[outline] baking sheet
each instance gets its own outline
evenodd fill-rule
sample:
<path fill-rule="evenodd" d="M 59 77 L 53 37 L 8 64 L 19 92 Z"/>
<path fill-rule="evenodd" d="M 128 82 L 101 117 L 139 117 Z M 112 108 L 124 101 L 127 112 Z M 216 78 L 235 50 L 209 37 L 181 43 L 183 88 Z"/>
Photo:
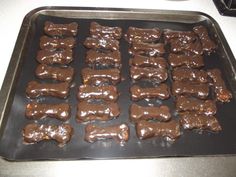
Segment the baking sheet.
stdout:
<path fill-rule="evenodd" d="M 124 122 L 128 123 L 130 127 L 130 140 L 122 147 L 114 141 L 101 141 L 91 144 L 84 141 L 84 129 L 85 125 L 77 123 L 75 119 L 77 104 L 76 94 L 78 86 L 81 85 L 81 80 L 80 71 L 85 65 L 84 60 L 87 49 L 83 47 L 82 43 L 89 34 L 89 28 L 90 22 L 95 21 L 102 25 L 122 27 L 124 33 L 131 26 L 146 28 L 158 27 L 162 29 L 168 28 L 176 30 L 191 30 L 193 26 L 201 24 L 207 27 L 210 32 L 211 37 L 218 42 L 219 47 L 216 53 L 204 57 L 206 65 L 204 69 L 217 68 L 221 69 L 228 88 L 234 93 L 235 89 L 235 62 L 229 47 L 215 21 L 200 13 L 183 12 L 177 12 L 173 16 L 173 12 L 169 11 L 156 12 L 155 17 L 152 14 L 144 13 L 141 19 L 139 11 L 132 10 L 132 13 L 122 13 L 113 9 L 93 9 L 89 11 L 85 8 L 83 14 L 78 14 L 75 18 L 76 11 L 71 12 L 69 8 L 61 13 L 60 8 L 57 10 L 53 10 L 53 16 L 49 13 L 45 12 L 37 14 L 36 18 L 31 19 L 26 42 L 22 49 L 24 51 L 19 59 L 18 75 L 14 79 L 15 86 L 9 91 L 12 91 L 12 103 L 9 98 L 9 107 L 5 111 L 10 110 L 3 118 L 4 120 L 1 126 L 1 131 L 0 152 L 1 156 L 10 160 L 33 160 L 52 159 L 56 160 L 83 159 L 101 159 L 124 158 L 143 158 L 166 157 L 218 155 L 232 154 L 236 154 L 236 135 L 235 131 L 236 123 L 234 116 L 236 114 L 235 103 L 235 98 L 229 103 L 225 104 L 217 103 L 218 112 L 216 116 L 222 126 L 223 131 L 217 134 L 206 132 L 200 134 L 193 131 L 184 131 L 181 137 L 174 143 L 168 143 L 160 138 L 155 138 L 147 140 L 139 140 L 136 136 L 134 126 L 129 120 L 128 108 L 131 104 L 130 95 L 128 91 L 132 84 L 129 78 L 129 70 L 128 61 L 130 57 L 128 53 L 128 43 L 122 38 L 120 42 L 120 49 L 122 56 L 122 77 L 126 78 L 118 85 L 118 89 L 121 94 L 118 103 L 121 109 L 121 114 L 118 119 L 112 120 L 106 123 L 102 123 L 96 122 L 96 124 L 109 125 Z M 24 115 L 25 107 L 30 100 L 25 97 L 25 89 L 28 82 L 32 80 L 39 80 L 34 76 L 34 72 L 37 65 L 36 54 L 39 49 L 39 40 L 43 33 L 43 24 L 48 20 L 57 23 L 68 23 L 74 21 L 79 24 L 79 30 L 77 38 L 77 45 L 74 51 L 74 62 L 70 65 L 76 69 L 76 75 L 73 86 L 70 92 L 70 96 L 67 100 L 63 100 L 54 98 L 40 98 L 39 102 L 50 103 L 70 102 L 72 109 L 72 114 L 69 122 L 74 128 L 74 135 L 69 143 L 62 148 L 58 147 L 54 141 L 42 142 L 32 145 L 24 145 L 21 130 L 26 124 L 34 121 L 27 120 Z M 161 102 L 171 108 L 173 119 L 179 119 L 175 115 L 173 98 L 169 98 L 171 99 Z M 39 123 L 60 124 L 60 121 L 51 119 L 38 120 Z M 139 105 L 147 105 L 147 101 L 140 101 Z M 150 101 L 155 105 L 159 105 L 160 101 Z M 170 85 L 170 79 L 166 82 Z M 147 85 L 144 81 L 141 85 Z M 64 18 L 63 14 L 67 14 Z"/>
<path fill-rule="evenodd" d="M 226 16 L 231 16 L 235 17 L 236 15 L 236 0 L 213 0 L 220 14 Z"/>

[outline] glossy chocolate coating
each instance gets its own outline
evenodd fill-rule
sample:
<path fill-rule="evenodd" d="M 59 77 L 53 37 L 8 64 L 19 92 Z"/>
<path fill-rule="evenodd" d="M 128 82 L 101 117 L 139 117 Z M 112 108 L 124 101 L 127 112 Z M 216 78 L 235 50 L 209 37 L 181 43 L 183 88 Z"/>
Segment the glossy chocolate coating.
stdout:
<path fill-rule="evenodd" d="M 161 33 L 160 29 L 156 28 L 146 29 L 134 27 L 129 27 L 127 33 L 126 35 L 125 33 L 125 39 L 130 43 L 139 41 L 142 42 L 150 43 L 151 42 L 155 42 L 160 39 L 161 35 Z"/>
<path fill-rule="evenodd" d="M 121 38 L 122 34 L 122 28 L 118 27 L 103 26 L 99 24 L 96 22 L 91 22 L 90 27 L 90 34 L 93 38 L 94 37 L 104 38 L 102 37 L 117 39 L 117 40 Z"/>
<path fill-rule="evenodd" d="M 162 56 L 165 52 L 164 44 L 162 43 L 158 43 L 154 44 L 150 43 L 136 42 L 134 42 L 129 49 L 129 53 L 132 55 L 146 54 L 148 56 Z"/>
<path fill-rule="evenodd" d="M 70 117 L 71 110 L 69 105 L 68 103 L 52 104 L 45 104 L 33 102 L 28 104 L 27 104 L 25 112 L 26 117 L 30 119 L 40 119 L 48 117 L 53 118 L 55 118 L 64 121 L 68 120 Z"/>
<path fill-rule="evenodd" d="M 47 35 L 54 36 L 76 36 L 77 34 L 78 28 L 78 24 L 75 22 L 70 23 L 66 24 L 56 24 L 52 22 L 48 21 L 46 21 L 44 25 L 44 31 Z"/>
<path fill-rule="evenodd" d="M 223 79 L 221 75 L 221 71 L 218 69 L 210 69 L 212 70 L 208 70 L 208 72 L 207 72 L 210 78 L 212 79 L 213 83 L 214 91 L 216 95 L 216 99 L 221 102 L 230 102 L 230 101 L 232 98 L 232 94 L 227 88 Z"/>
<path fill-rule="evenodd" d="M 194 129 L 207 130 L 217 132 L 221 131 L 222 129 L 217 119 L 213 116 L 209 116 L 202 114 L 198 114 L 195 112 L 182 112 L 184 113 L 180 113 L 180 123 L 184 129 Z"/>
<path fill-rule="evenodd" d="M 87 37 L 84 42 L 85 43 L 83 43 L 86 48 L 91 49 L 105 49 L 113 51 L 115 51 L 119 50 L 119 41 L 111 38 L 97 38 Z"/>
<path fill-rule="evenodd" d="M 74 74 L 74 69 L 71 67 L 62 68 L 60 67 L 54 67 L 47 65 L 43 64 L 39 64 L 41 65 L 38 65 L 35 72 L 37 77 L 41 79 L 53 79 L 59 81 L 67 82 L 71 82 L 73 78 Z"/>
<path fill-rule="evenodd" d="M 173 120 L 172 120 L 168 122 L 150 122 L 143 120 L 142 120 L 136 123 L 136 133 L 139 139 L 146 139 L 154 137 L 162 137 L 169 138 L 166 140 L 176 140 L 180 135 L 180 126 L 178 122 Z"/>
<path fill-rule="evenodd" d="M 206 28 L 207 27 L 205 27 L 201 25 L 194 27 L 193 30 L 198 36 L 200 38 L 203 50 L 207 53 L 209 54 L 214 51 L 217 47 L 217 45 L 212 41 L 214 40 L 211 40 L 208 34 L 208 32 Z"/>
<path fill-rule="evenodd" d="M 117 88 L 115 86 L 109 85 L 100 86 L 96 87 L 88 85 L 81 85 L 78 92 L 77 97 L 79 100 L 83 100 L 98 99 L 102 99 L 102 100 L 114 102 L 117 101 L 117 100 L 119 96 Z"/>
<path fill-rule="evenodd" d="M 192 31 L 179 31 L 167 29 L 165 29 L 164 32 L 164 38 L 166 42 L 168 42 L 172 39 L 181 38 L 182 40 L 183 41 L 188 42 L 195 41 L 197 39 L 197 35 Z"/>
<path fill-rule="evenodd" d="M 105 53 L 96 51 L 91 49 L 87 51 L 85 61 L 87 63 L 91 66 L 93 66 L 97 64 L 100 65 L 108 66 L 112 66 L 119 67 L 121 64 L 121 55 L 119 51 L 115 51 L 107 52 Z"/>
<path fill-rule="evenodd" d="M 170 53 L 168 59 L 169 63 L 172 67 L 176 67 L 185 66 L 192 68 L 199 68 L 204 66 L 204 63 L 203 56 L 199 55 L 190 55 L 178 54 Z"/>
<path fill-rule="evenodd" d="M 90 80 L 99 79 L 103 78 L 107 80 L 114 85 L 118 84 L 121 80 L 120 70 L 116 68 L 110 69 L 105 69 L 99 70 L 88 68 L 83 68 L 81 72 L 83 83 L 86 84 L 90 83 Z"/>
<path fill-rule="evenodd" d="M 168 107 L 164 105 L 156 107 L 158 106 L 140 106 L 134 103 L 130 106 L 130 119 L 135 122 L 142 120 L 152 120 L 167 121 L 171 119 L 171 115 L 169 107 Z"/>
<path fill-rule="evenodd" d="M 174 96 L 182 95 L 193 96 L 202 99 L 206 99 L 208 97 L 209 93 L 209 88 L 208 84 L 204 83 L 194 82 L 178 81 L 174 81 L 172 85 L 172 92 Z"/>
<path fill-rule="evenodd" d="M 40 39 L 40 48 L 42 49 L 46 49 L 50 50 L 55 49 L 65 49 L 69 48 L 71 49 L 75 47 L 75 42 L 76 44 L 75 38 L 71 37 L 63 38 L 62 39 L 56 38 L 51 38 L 46 36 L 42 36 Z"/>
<path fill-rule="evenodd" d="M 81 102 L 79 102 L 77 108 L 77 121 L 80 122 L 88 122 L 97 120 L 102 121 L 107 121 L 113 119 L 111 118 L 116 118 L 120 115 L 120 111 L 119 106 L 117 103 L 109 103 L 97 104 L 89 103 L 85 101 Z"/>
<path fill-rule="evenodd" d="M 71 63 L 73 60 L 73 54 L 71 49 L 67 49 L 58 51 L 44 50 L 40 50 L 37 52 L 37 56 L 36 58 L 39 63 L 52 65 L 53 64 L 60 64 L 65 65 Z"/>
<path fill-rule="evenodd" d="M 22 132 L 25 144 L 32 144 L 37 143 L 44 140 L 55 140 L 57 143 L 58 141 L 58 146 L 62 147 L 63 146 L 70 141 L 71 138 L 73 134 L 73 128 L 68 124 L 57 125 L 53 125 L 39 124 L 33 123 L 31 124 L 27 124 L 24 128 Z"/>
<path fill-rule="evenodd" d="M 172 72 L 172 77 L 174 81 L 194 81 L 202 83 L 207 83 L 208 81 L 208 76 L 206 71 L 202 70 L 187 68 L 175 68 Z"/>
<path fill-rule="evenodd" d="M 149 88 L 151 87 L 145 88 L 141 88 L 140 86 L 136 85 L 132 86 L 130 89 L 131 94 L 131 98 L 133 101 L 137 101 L 143 99 L 147 99 L 151 98 L 162 99 L 162 100 L 167 99 L 170 97 L 169 89 L 167 85 L 165 84 L 161 84 L 157 87 L 155 87 Z"/>
<path fill-rule="evenodd" d="M 160 68 L 148 67 L 141 67 L 131 66 L 130 69 L 130 76 L 133 80 L 137 80 L 144 79 L 153 80 L 159 82 L 164 82 L 168 77 L 167 69 Z"/>
<path fill-rule="evenodd" d="M 195 111 L 199 113 L 200 114 L 211 115 L 215 115 L 217 110 L 215 102 L 212 100 L 201 100 L 193 98 L 182 96 L 178 96 L 176 100 L 176 107 L 177 111 L 181 112 L 184 111 Z"/>
<path fill-rule="evenodd" d="M 70 86 L 68 82 L 58 83 L 41 83 L 34 81 L 30 81 L 27 86 L 26 91 L 26 93 L 27 97 L 32 98 L 36 98 L 40 96 L 51 96 L 60 98 L 64 98 L 68 97 L 69 93 L 69 86 Z"/>
<path fill-rule="evenodd" d="M 196 41 L 187 42 L 183 40 L 185 39 L 179 38 L 175 38 L 170 40 L 171 52 L 176 53 L 181 52 L 193 54 L 200 55 L 204 54 L 203 53 L 203 51 L 201 43 L 199 39 L 194 40 Z"/>
<path fill-rule="evenodd" d="M 148 67 L 153 67 L 166 69 L 168 65 L 166 61 L 163 57 L 148 57 L 140 55 L 136 55 L 132 58 L 130 58 L 129 62 L 130 66 Z"/>
<path fill-rule="evenodd" d="M 85 131 L 85 141 L 92 143 L 96 141 L 101 140 L 113 139 L 122 144 L 128 141 L 130 132 L 128 125 L 124 123 L 121 124 L 108 126 L 104 127 L 103 125 L 102 127 L 100 126 L 90 124 L 86 126 Z"/>

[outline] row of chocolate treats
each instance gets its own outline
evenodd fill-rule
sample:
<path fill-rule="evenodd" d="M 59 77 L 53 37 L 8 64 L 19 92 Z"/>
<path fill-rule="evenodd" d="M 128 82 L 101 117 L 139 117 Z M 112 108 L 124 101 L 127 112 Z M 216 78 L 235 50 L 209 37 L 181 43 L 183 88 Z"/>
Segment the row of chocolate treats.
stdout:
<path fill-rule="evenodd" d="M 172 68 L 172 93 L 175 98 L 177 112 L 180 118 L 179 122 L 184 129 L 188 129 L 207 130 L 213 132 L 220 132 L 222 129 L 215 115 L 217 111 L 216 101 L 225 102 L 229 102 L 232 97 L 231 92 L 227 89 L 219 69 L 211 69 L 203 70 L 204 65 L 204 56 L 210 55 L 216 50 L 217 46 L 209 36 L 206 27 L 202 26 L 195 26 L 192 31 L 182 31 L 164 30 L 164 37 L 166 44 L 170 45 L 170 52 L 168 59 L 169 63 Z M 213 95 L 213 99 L 210 99 L 210 95 Z M 210 94 L 212 89 L 214 93 Z"/>
<path fill-rule="evenodd" d="M 134 27 L 129 27 L 127 32 L 125 38 L 130 45 L 129 52 L 132 56 L 129 61 L 130 67 L 130 77 L 134 82 L 139 81 L 151 82 L 153 87 L 142 87 L 137 84 L 132 85 L 130 89 L 131 95 L 131 99 L 134 101 L 139 101 L 147 99 L 165 100 L 170 98 L 170 90 L 166 83 L 165 83 L 168 78 L 168 64 L 166 60 L 163 56 L 166 52 L 165 48 L 165 44 L 160 42 L 160 39 L 162 34 L 161 30 L 157 28 L 153 28 L 145 29 Z M 134 103 L 130 107 L 129 111 L 130 115 L 130 119 L 135 125 L 136 129 L 136 133 L 139 139 L 145 139 L 150 138 L 156 136 L 162 136 L 167 137 L 174 140 L 180 136 L 180 127 L 178 122 L 171 119 L 172 117 L 170 110 L 170 108 L 162 103 L 157 106 L 153 105 L 144 106 Z"/>
<path fill-rule="evenodd" d="M 119 95 L 116 85 L 121 82 L 121 55 L 119 49 L 119 41 L 122 35 L 122 29 L 119 27 L 102 26 L 96 22 L 91 22 L 90 27 L 90 36 L 85 39 L 84 45 L 87 49 L 85 60 L 87 67 L 82 69 L 81 73 L 83 85 L 80 84 L 77 97 L 79 102 L 77 112 L 77 121 L 80 123 L 88 123 L 85 128 L 85 141 L 92 143 L 99 140 L 114 139 L 121 144 L 125 143 L 129 138 L 129 129 L 128 125 L 124 123 L 107 126 L 101 126 L 90 123 L 95 121 L 104 123 L 120 116 L 120 108 L 117 102 Z"/>
<path fill-rule="evenodd" d="M 44 25 L 44 31 L 45 35 L 40 38 L 40 49 L 37 54 L 37 62 L 39 63 L 35 71 L 35 76 L 43 81 L 51 80 L 51 83 L 32 81 L 29 82 L 26 89 L 26 94 L 29 99 L 36 99 L 42 97 L 54 97 L 64 99 L 69 96 L 70 86 L 74 76 L 74 69 L 69 65 L 73 60 L 73 48 L 75 47 L 76 41 L 75 37 L 78 31 L 78 24 L 74 22 L 66 24 L 57 24 L 47 21 Z M 45 140 L 49 140 L 51 139 L 57 141 L 59 146 L 63 146 L 70 141 L 71 137 L 73 134 L 73 129 L 71 125 L 66 123 L 58 125 L 31 123 L 24 126 L 23 133 L 24 143 L 29 144 L 33 144 Z M 35 100 L 26 105 L 25 115 L 28 119 L 35 120 L 46 118 L 55 118 L 64 122 L 69 120 L 71 112 L 71 106 L 67 103 L 55 103 L 57 104 L 42 103 L 37 100 Z"/>

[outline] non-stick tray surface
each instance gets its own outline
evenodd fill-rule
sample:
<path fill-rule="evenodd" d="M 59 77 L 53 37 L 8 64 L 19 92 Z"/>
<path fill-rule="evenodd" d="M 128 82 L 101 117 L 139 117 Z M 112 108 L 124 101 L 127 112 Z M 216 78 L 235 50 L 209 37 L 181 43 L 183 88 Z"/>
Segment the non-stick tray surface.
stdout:
<path fill-rule="evenodd" d="M 121 109 L 121 114 L 118 119 L 112 120 L 106 123 L 95 123 L 107 125 L 123 122 L 127 122 L 130 127 L 130 140 L 123 147 L 113 141 L 102 141 L 91 144 L 84 141 L 84 129 L 85 125 L 77 123 L 75 119 L 77 104 L 76 94 L 78 86 L 81 85 L 81 78 L 80 71 L 85 65 L 84 60 L 87 49 L 83 47 L 82 43 L 89 34 L 89 25 L 93 20 L 103 25 L 121 27 L 125 33 L 129 26 L 133 26 L 145 28 L 157 27 L 161 29 L 167 28 L 177 30 L 190 30 L 196 25 L 202 24 L 207 27 L 212 38 L 218 42 L 219 47 L 216 53 L 209 56 L 204 56 L 206 66 L 203 69 L 219 68 L 222 72 L 228 88 L 234 93 L 234 58 L 229 54 L 230 50 L 218 26 L 215 21 L 204 15 L 195 13 L 195 16 L 199 15 L 199 20 L 184 20 L 184 16 L 178 15 L 182 12 L 176 13 L 172 20 L 167 14 L 166 19 L 156 20 L 151 20 L 127 19 L 129 16 L 123 19 L 119 19 L 108 15 L 109 19 L 96 18 L 88 16 L 84 18 L 74 17 L 72 18 L 56 17 L 57 11 L 55 11 L 54 16 L 43 14 L 39 14 L 31 23 L 26 43 L 23 47 L 25 51 L 22 55 L 19 67 L 19 73 L 15 80 L 13 100 L 10 105 L 8 114 L 4 117 L 5 123 L 1 128 L 0 155 L 8 159 L 15 160 L 66 159 L 86 159 L 141 158 L 188 156 L 220 155 L 227 154 L 236 154 L 236 120 L 235 97 L 230 103 L 224 104 L 217 103 L 218 112 L 216 116 L 224 130 L 217 134 L 206 132 L 200 134 L 194 131 L 182 131 L 182 135 L 175 143 L 167 143 L 160 138 L 155 138 L 147 140 L 139 140 L 136 136 L 134 125 L 130 123 L 128 109 L 132 102 L 130 99 L 129 89 L 132 84 L 129 78 L 129 70 L 128 61 L 130 57 L 128 53 L 128 43 L 122 38 L 120 41 L 120 50 L 122 54 L 122 76 L 125 80 L 118 84 L 118 89 L 121 94 L 119 98 L 118 103 Z M 64 100 L 53 98 L 43 98 L 37 99 L 41 102 L 52 103 L 68 102 L 72 107 L 72 114 L 69 123 L 74 127 L 74 135 L 69 143 L 62 148 L 58 147 L 54 141 L 42 142 L 32 145 L 24 145 L 21 132 L 23 127 L 28 123 L 33 122 L 26 119 L 24 113 L 26 104 L 30 101 L 25 95 L 25 89 L 28 82 L 32 80 L 39 80 L 34 76 L 34 72 L 37 65 L 36 54 L 39 49 L 39 40 L 43 33 L 44 22 L 48 20 L 57 23 L 63 23 L 76 22 L 80 25 L 77 37 L 77 45 L 74 51 L 74 60 L 71 66 L 75 68 L 76 73 L 73 85 L 71 89 L 69 98 Z M 162 103 L 171 107 L 173 119 L 179 119 L 175 115 L 173 97 Z M 39 123 L 60 124 L 60 121 L 51 119 L 38 120 Z M 139 102 L 142 105 L 147 105 L 147 101 Z M 153 105 L 158 105 L 159 102 L 152 101 Z M 170 86 L 171 82 L 169 78 L 167 82 Z"/>

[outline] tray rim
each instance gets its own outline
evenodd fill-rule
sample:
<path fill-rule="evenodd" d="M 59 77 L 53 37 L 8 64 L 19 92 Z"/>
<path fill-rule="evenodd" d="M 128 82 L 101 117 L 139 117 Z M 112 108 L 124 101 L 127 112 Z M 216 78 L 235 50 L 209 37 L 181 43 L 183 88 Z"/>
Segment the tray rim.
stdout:
<path fill-rule="evenodd" d="M 105 12 L 115 12 L 132 13 L 139 13 L 148 15 L 149 13 L 156 15 L 158 14 L 163 15 L 180 15 L 184 16 L 191 15 L 193 16 L 196 15 L 202 18 L 209 19 L 214 25 L 218 32 L 218 36 L 224 45 L 226 45 L 225 52 L 228 57 L 232 58 L 231 62 L 232 68 L 235 72 L 236 65 L 236 61 L 228 44 L 217 22 L 209 15 L 205 13 L 196 11 L 190 11 L 168 10 L 144 9 L 120 8 L 114 8 L 92 7 L 81 7 L 59 6 L 44 6 L 32 10 L 28 13 L 26 15 L 23 20 L 13 51 L 3 82 L 2 87 L 0 91 L 0 98 L 3 102 L 0 102 L 0 113 L 1 111 L 0 120 L 0 142 L 7 120 L 7 113 L 8 106 L 12 104 L 14 92 L 14 85 L 17 79 L 17 74 L 21 60 L 24 47 L 31 26 L 31 22 L 39 15 L 44 14 L 48 12 L 55 13 L 55 11 L 60 11 L 65 13 L 65 11 L 73 11 L 75 12 L 80 11 L 87 12 L 91 11 Z M 198 158 L 211 157 L 224 157 L 235 156 L 233 155 L 226 154 L 224 155 L 188 156 L 184 156 L 168 157 L 169 158 L 193 158 L 200 157 Z M 8 161 L 33 161 L 31 160 L 20 160 L 7 158 L 0 155 L 4 159 Z M 156 157 L 143 157 L 142 159 L 152 159 Z M 42 161 L 53 161 L 56 159 L 46 159 Z M 157 158 L 166 158 L 164 155 Z M 114 158 L 117 159 L 125 159 L 123 158 Z M 131 158 L 124 158 L 127 159 L 133 159 Z M 57 16 L 56 14 L 51 16 Z M 234 92 L 236 93 L 236 89 Z"/>

